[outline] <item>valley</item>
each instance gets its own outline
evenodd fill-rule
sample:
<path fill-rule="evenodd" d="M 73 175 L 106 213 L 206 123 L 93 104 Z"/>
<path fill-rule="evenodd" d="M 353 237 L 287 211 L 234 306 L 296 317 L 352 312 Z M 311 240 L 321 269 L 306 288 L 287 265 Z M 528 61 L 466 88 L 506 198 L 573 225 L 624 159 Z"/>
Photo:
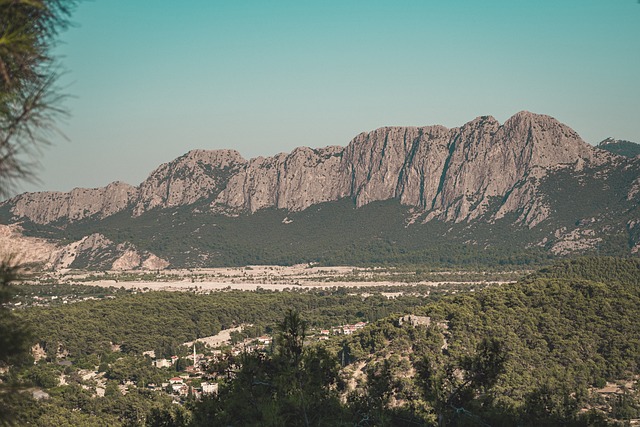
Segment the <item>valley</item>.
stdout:
<path fill-rule="evenodd" d="M 368 418 L 378 424 L 406 420 L 434 426 L 439 415 L 455 421 L 459 413 L 448 409 L 452 405 L 494 425 L 506 425 L 518 418 L 520 425 L 535 426 L 542 422 L 611 425 L 640 418 L 639 354 L 635 321 L 640 303 L 640 266 L 638 260 L 600 257 L 559 262 L 534 271 L 429 269 L 425 266 L 399 267 L 248 266 L 240 268 L 191 269 L 159 271 L 64 271 L 29 277 L 14 285 L 19 294 L 9 308 L 19 324 L 30 325 L 30 354 L 0 374 L 7 384 L 29 383 L 13 410 L 21 423 L 57 423 L 66 418 L 78 425 L 151 425 L 169 417 L 175 427 L 247 422 L 257 415 L 232 409 L 252 395 L 259 412 L 271 410 L 275 393 L 279 418 L 292 408 L 322 419 L 326 425 L 348 425 Z M 314 395 L 318 405 L 305 406 L 282 399 L 292 390 L 308 399 Z M 304 379 L 303 387 L 289 382 L 289 374 Z M 287 354 L 286 345 L 296 345 L 300 353 Z M 539 408 L 538 396 L 554 403 Z M 269 392 L 254 384 L 274 384 Z M 441 380 L 429 382 L 434 374 Z"/>
<path fill-rule="evenodd" d="M 0 427 L 514 427 L 640 427 L 640 196 L 639 57 L 638 1 L 486 2 L 342 2 L 155 2 L 56 0 L 0 0 Z"/>
<path fill-rule="evenodd" d="M 441 287 L 448 285 L 483 287 L 492 284 L 500 284 L 512 282 L 530 271 L 524 270 L 499 270 L 489 271 L 436 269 L 432 271 L 420 267 L 413 269 L 397 267 L 380 267 L 316 266 L 308 265 L 281 266 L 257 265 L 242 267 L 234 267 L 199 269 L 164 270 L 155 272 L 127 271 L 62 271 L 46 273 L 37 273 L 27 277 L 23 282 L 35 285 L 46 283 L 78 284 L 108 288 L 118 288 L 141 291 L 188 291 L 202 293 L 212 291 L 237 290 L 307 290 L 331 288 L 376 288 L 382 290 L 397 288 L 424 287 Z"/>

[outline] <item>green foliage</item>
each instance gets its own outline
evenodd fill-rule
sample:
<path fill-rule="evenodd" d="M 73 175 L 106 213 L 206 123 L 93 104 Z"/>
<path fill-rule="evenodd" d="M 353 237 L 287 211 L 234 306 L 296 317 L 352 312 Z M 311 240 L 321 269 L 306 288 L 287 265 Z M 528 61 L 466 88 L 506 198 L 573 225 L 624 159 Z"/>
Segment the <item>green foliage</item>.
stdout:
<path fill-rule="evenodd" d="M 133 295 L 127 295 L 108 300 L 86 301 L 54 307 L 36 307 L 18 312 L 22 321 L 33 324 L 35 342 L 40 342 L 50 357 L 54 357 L 61 343 L 72 359 L 93 353 L 102 355 L 110 353 L 112 343 L 121 345 L 121 350 L 126 353 L 141 353 L 148 350 L 157 350 L 158 357 L 179 354 L 179 344 L 198 338 L 217 334 L 220 330 L 236 326 L 241 323 L 254 324 L 254 328 L 262 329 L 275 324 L 284 317 L 289 307 L 305 313 L 309 326 L 320 327 L 375 320 L 396 312 L 403 312 L 423 304 L 425 299 L 413 296 L 402 296 L 391 300 L 377 293 L 365 299 L 336 289 L 313 292 L 243 292 L 237 291 L 221 292 L 205 295 L 177 292 L 151 292 Z"/>
<path fill-rule="evenodd" d="M 288 311 L 282 322 L 280 322 L 275 351 L 272 355 L 257 352 L 242 354 L 240 368 L 235 373 L 232 381 L 222 388 L 217 396 L 211 398 L 196 406 L 193 416 L 195 426 L 257 425 L 266 426 L 296 425 L 311 426 L 332 426 L 345 424 L 345 413 L 340 406 L 338 392 L 341 387 L 337 359 L 322 348 L 317 347 L 311 348 L 303 347 L 303 341 L 306 334 L 306 324 L 295 311 Z"/>
<path fill-rule="evenodd" d="M 608 151 L 615 154 L 627 157 L 634 157 L 640 155 L 640 144 L 629 141 L 621 140 L 615 140 L 611 142 L 604 140 L 606 141 L 601 142 L 597 147 Z"/>
<path fill-rule="evenodd" d="M 189 206 L 165 209 L 155 209 L 133 218 L 130 211 L 123 211 L 99 221 L 92 218 L 68 224 L 43 226 L 24 222 L 25 232 L 31 235 L 73 241 L 95 232 L 101 233 L 115 242 L 132 242 L 138 249 L 147 250 L 169 261 L 174 266 L 194 267 L 241 266 L 256 264 L 288 265 L 312 262 L 330 265 L 427 265 L 432 267 L 527 266 L 547 263 L 551 256 L 542 249 L 534 246 L 523 250 L 524 245 L 535 241 L 538 236 L 526 227 L 513 225 L 511 218 L 499 221 L 494 224 L 451 224 L 435 220 L 422 225 L 419 221 L 407 227 L 409 208 L 394 200 L 375 202 L 359 208 L 349 198 L 315 205 L 301 212 L 267 209 L 231 217 L 211 212 L 205 200 Z M 79 261 L 71 266 L 84 269 L 87 265 Z"/>
<path fill-rule="evenodd" d="M 146 387 L 146 385 L 152 383 L 157 384 L 162 382 L 166 378 L 163 374 L 152 366 L 150 359 L 126 355 L 121 357 L 109 365 L 106 371 L 106 378 L 122 383 L 129 381 L 136 383 L 140 387 Z"/>
<path fill-rule="evenodd" d="M 55 87 L 57 74 L 52 53 L 55 38 L 60 30 L 64 29 L 68 24 L 67 18 L 76 2 L 72 0 L 16 0 L 0 2 L 0 93 L 0 195 L 6 195 L 16 179 L 32 178 L 30 166 L 26 161 L 29 155 L 35 153 L 40 145 L 46 144 L 55 128 L 55 119 L 63 112 L 60 107 L 60 96 Z"/>
<path fill-rule="evenodd" d="M 637 391 L 624 389 L 621 394 L 605 399 L 593 390 L 610 382 L 624 382 L 636 379 L 640 368 L 640 341 L 637 334 L 640 315 L 640 265 L 637 259 L 585 258 L 560 262 L 526 277 L 519 282 L 425 300 L 406 296 L 391 301 L 377 294 L 364 299 L 341 290 L 310 292 L 226 292 L 204 295 L 159 292 L 124 296 L 109 301 L 90 301 L 59 307 L 22 310 L 21 316 L 38 316 L 55 341 L 88 354 L 77 362 L 96 363 L 90 354 L 101 349 L 71 337 L 92 318 L 103 319 L 90 324 L 108 339 L 121 335 L 128 338 L 128 354 L 103 352 L 100 361 L 108 366 L 105 398 L 91 397 L 74 377 L 67 386 L 49 388 L 50 400 L 26 405 L 17 414 L 23 424 L 40 425 L 35 420 L 86 425 L 96 422 L 88 413 L 111 425 L 351 425 L 494 425 L 553 426 L 610 425 L 637 417 L 640 406 Z M 225 355 L 209 369 L 221 381 L 218 395 L 178 409 L 164 395 L 133 387 L 124 397 L 116 386 L 121 381 L 161 382 L 146 358 L 134 355 L 134 348 L 151 349 L 154 340 L 187 340 L 200 321 L 227 327 L 243 322 L 253 323 L 256 334 L 277 324 L 273 351 Z M 406 311 L 430 318 L 428 324 L 399 323 L 397 315 L 380 319 L 352 336 L 327 341 L 325 346 L 304 342 L 310 328 Z M 41 364 L 24 369 L 20 375 L 49 387 L 58 367 Z M 108 315 L 128 316 L 128 328 L 118 326 Z M 360 369 L 360 375 L 347 375 Z M 356 389 L 346 388 L 352 381 Z"/>
<path fill-rule="evenodd" d="M 41 387 L 46 389 L 55 387 L 58 385 L 60 376 L 62 371 L 58 366 L 41 363 L 28 370 L 28 379 L 36 386 Z"/>
<path fill-rule="evenodd" d="M 11 264 L 11 259 L 5 262 L 0 262 L 0 368 L 5 368 L 10 365 L 26 363 L 32 359 L 29 354 L 30 343 L 31 339 L 30 331 L 27 325 L 21 321 L 20 317 L 15 315 L 7 305 L 14 297 L 16 291 L 13 286 L 13 282 L 16 278 L 18 268 Z M 17 387 L 0 380 L 0 425 L 4 425 L 13 421 L 13 414 L 22 402 L 19 398 Z"/>
<path fill-rule="evenodd" d="M 424 307 L 423 312 L 432 317 L 428 327 L 401 327 L 392 319 L 372 325 L 346 343 L 350 354 L 372 366 L 386 364 L 382 372 L 389 371 L 388 360 L 395 354 L 404 354 L 419 373 L 415 380 L 422 384 L 425 405 L 411 410 L 426 422 L 487 423 L 491 425 L 521 425 L 585 425 L 588 421 L 600 426 L 607 424 L 594 413 L 579 413 L 580 408 L 603 403 L 588 391 L 606 382 L 633 379 L 640 369 L 640 341 L 637 335 L 640 312 L 640 265 L 637 259 L 586 258 L 559 263 L 529 276 L 518 283 L 488 288 L 476 293 L 447 296 Z M 368 388 L 369 395 L 390 398 L 399 394 L 393 386 L 375 387 L 375 380 Z M 394 384 L 402 374 L 391 370 L 388 376 L 377 374 L 384 384 Z M 622 413 L 633 414 L 639 401 L 629 396 Z M 384 416 L 393 418 L 397 411 L 387 406 Z"/>
<path fill-rule="evenodd" d="M 100 299 L 104 298 L 108 295 L 112 297 L 118 295 L 122 295 L 128 293 L 123 289 L 112 287 L 89 286 L 80 284 L 60 283 L 53 283 L 34 284 L 24 283 L 20 283 L 15 285 L 16 294 L 13 301 L 21 302 L 23 306 L 40 305 L 54 306 L 86 299 L 95 298 Z"/>
<path fill-rule="evenodd" d="M 563 261 L 542 269 L 526 278 L 525 281 L 530 281 L 542 278 L 557 279 L 557 278 L 566 279 L 586 280 L 607 283 L 614 282 L 631 287 L 636 286 L 640 286 L 640 259 L 636 258 L 590 257 L 585 257 L 572 260 Z"/>
<path fill-rule="evenodd" d="M 17 362 L 28 352 L 30 336 L 27 326 L 22 322 L 20 318 L 7 307 L 8 303 L 14 300 L 16 292 L 17 292 L 13 283 L 16 279 L 18 267 L 11 265 L 10 261 L 0 263 L 0 368 Z"/>
<path fill-rule="evenodd" d="M 191 418 L 190 412 L 183 407 L 178 405 L 172 405 L 169 407 L 156 407 L 152 408 L 150 413 L 146 420 L 146 427 L 180 427 L 189 425 Z"/>

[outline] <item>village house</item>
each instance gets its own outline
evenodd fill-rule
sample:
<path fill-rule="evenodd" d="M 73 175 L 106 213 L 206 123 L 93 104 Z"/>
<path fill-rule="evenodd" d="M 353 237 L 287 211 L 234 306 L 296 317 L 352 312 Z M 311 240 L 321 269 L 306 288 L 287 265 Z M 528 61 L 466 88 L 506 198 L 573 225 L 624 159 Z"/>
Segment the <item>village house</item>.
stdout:
<path fill-rule="evenodd" d="M 347 335 L 351 335 L 352 334 L 357 330 L 355 325 L 344 325 L 342 328 L 343 334 Z"/>
<path fill-rule="evenodd" d="M 431 322 L 430 316 L 424 316 L 406 315 L 398 319 L 398 326 L 402 326 L 404 323 L 408 323 L 414 327 L 422 325 L 429 326 Z"/>
<path fill-rule="evenodd" d="M 258 338 L 258 342 L 263 345 L 268 345 L 271 343 L 272 339 L 271 337 L 267 336 L 262 336 Z"/>
<path fill-rule="evenodd" d="M 172 362 L 170 360 L 166 359 L 157 359 L 153 361 L 153 365 L 157 368 L 161 368 L 170 367 L 172 366 Z"/>
<path fill-rule="evenodd" d="M 203 394 L 214 394 L 218 392 L 218 384 L 216 383 L 203 382 L 201 385 Z"/>
<path fill-rule="evenodd" d="M 186 367 L 185 368 L 185 372 L 189 374 L 190 374 L 190 376 L 196 375 L 200 376 L 201 372 L 200 368 L 191 365 Z"/>
<path fill-rule="evenodd" d="M 177 386 L 177 384 L 173 386 L 174 392 L 176 392 L 181 396 L 187 396 L 189 391 L 189 386 L 188 386 L 185 384 L 182 385 L 176 390 L 175 386 Z"/>

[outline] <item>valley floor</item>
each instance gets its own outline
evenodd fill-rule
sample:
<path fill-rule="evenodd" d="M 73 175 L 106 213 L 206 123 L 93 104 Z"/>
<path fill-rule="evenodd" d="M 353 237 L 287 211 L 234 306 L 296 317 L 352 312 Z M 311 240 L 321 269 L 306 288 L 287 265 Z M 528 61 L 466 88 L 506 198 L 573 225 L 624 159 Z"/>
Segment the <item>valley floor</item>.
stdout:
<path fill-rule="evenodd" d="M 259 289 L 278 291 L 294 288 L 299 289 L 313 289 L 339 287 L 361 288 L 370 287 L 392 287 L 412 285 L 437 286 L 453 283 L 464 285 L 474 285 L 501 284 L 513 282 L 513 277 L 522 276 L 525 272 L 482 272 L 444 271 L 428 273 L 390 269 L 378 267 L 370 268 L 340 266 L 324 267 L 302 265 L 293 266 L 252 266 L 228 268 L 165 270 L 152 273 L 136 271 L 117 271 L 95 272 L 61 271 L 40 276 L 35 282 L 46 282 L 50 280 L 71 283 L 81 282 L 86 285 L 105 287 L 114 287 L 137 290 L 190 291 L 196 290 L 200 292 L 228 290 L 244 290 L 251 291 Z"/>

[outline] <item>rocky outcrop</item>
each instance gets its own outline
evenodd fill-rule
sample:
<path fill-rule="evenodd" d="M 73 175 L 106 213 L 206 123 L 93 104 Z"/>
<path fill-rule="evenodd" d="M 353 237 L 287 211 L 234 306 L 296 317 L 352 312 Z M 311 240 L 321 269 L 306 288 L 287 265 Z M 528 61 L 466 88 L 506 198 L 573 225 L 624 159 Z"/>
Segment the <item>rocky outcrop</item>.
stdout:
<path fill-rule="evenodd" d="M 214 203 L 239 209 L 244 209 L 254 212 L 262 208 L 271 207 L 290 210 L 302 210 L 314 204 L 338 199 L 348 195 L 343 186 L 335 182 L 340 179 L 342 172 L 341 158 L 343 147 L 328 147 L 316 150 L 301 146 L 289 154 L 282 154 L 267 158 L 259 157 L 240 168 L 237 174 L 230 179 L 224 191 L 223 190 Z"/>
<path fill-rule="evenodd" d="M 162 270 L 170 266 L 169 262 L 165 260 L 160 258 L 154 254 L 148 253 L 146 259 L 142 262 L 141 267 L 144 270 Z"/>
<path fill-rule="evenodd" d="M 61 192 L 47 192 L 25 193 L 0 204 L 10 206 L 10 211 L 16 220 L 24 218 L 38 224 L 47 224 L 59 221 L 73 222 L 92 217 L 101 219 L 130 208 L 135 217 L 151 209 L 172 207 L 191 204 L 202 198 L 216 196 L 226 185 L 228 179 L 247 161 L 235 150 L 193 150 L 171 162 L 161 165 L 138 187 L 119 182 L 114 182 L 103 188 L 95 188 L 91 189 L 77 188 L 67 193 Z"/>
<path fill-rule="evenodd" d="M 171 265 L 166 261 L 147 251 L 140 252 L 132 245 L 128 243 L 117 244 L 99 233 L 90 234 L 77 241 L 63 245 L 40 238 L 24 236 L 21 227 L 15 224 L 10 226 L 0 225 L 0 258 L 9 259 L 14 263 L 25 266 L 34 266 L 46 270 L 59 270 L 71 268 L 85 268 L 109 270 L 132 270 L 136 269 L 149 270 L 161 270 Z"/>
<path fill-rule="evenodd" d="M 140 185 L 136 202 L 133 211 L 134 215 L 139 215 L 149 210 L 157 207 L 164 208 L 191 204 L 203 198 L 218 194 L 224 187 L 229 177 L 235 174 L 241 166 L 247 162 L 236 150 L 217 150 L 213 151 L 199 150 L 193 150 L 171 162 L 161 165 Z"/>
<path fill-rule="evenodd" d="M 272 158 L 257 158 L 239 170 L 215 202 L 219 204 L 252 211 L 267 207 L 275 207 L 292 211 L 301 210 L 320 202 L 351 196 L 359 207 L 375 201 L 397 198 L 404 204 L 431 211 L 430 219 L 436 217 L 449 221 L 471 220 L 484 215 L 494 199 L 502 200 L 496 219 L 516 210 L 523 211 L 522 221 L 530 225 L 540 223 L 548 213 L 548 208 L 535 199 L 535 181 L 551 168 L 564 167 L 581 167 L 594 159 L 594 149 L 583 141 L 574 131 L 551 117 L 520 111 L 501 126 L 492 116 L 480 117 L 459 128 L 449 129 L 441 126 L 417 127 L 387 127 L 359 135 L 343 150 L 333 146 L 322 150 L 298 149 L 288 155 L 281 154 Z"/>
<path fill-rule="evenodd" d="M 121 271 L 126 270 L 132 270 L 136 268 L 141 265 L 141 258 L 137 251 L 132 249 L 128 249 L 119 257 L 113 262 L 112 267 L 113 270 Z"/>
<path fill-rule="evenodd" d="M 25 237 L 20 226 L 14 224 L 12 225 L 0 225 L 0 260 L 22 265 L 44 265 L 50 263 L 56 258 L 59 251 L 58 245 L 41 238 Z"/>
<path fill-rule="evenodd" d="M 632 253 L 640 252 L 640 223 L 636 219 L 640 196 L 640 157 L 624 156 L 586 144 L 573 130 L 549 116 L 520 111 L 502 124 L 488 115 L 451 129 L 439 125 L 420 127 L 385 127 L 357 135 L 346 147 L 332 146 L 319 149 L 304 147 L 270 157 L 260 157 L 246 161 L 235 150 L 195 150 L 158 167 L 137 188 L 119 182 L 99 189 L 75 189 L 68 193 L 27 193 L 0 204 L 0 221 L 15 227 L 21 224 L 32 235 L 62 239 L 83 229 L 86 237 L 65 246 L 18 236 L 15 228 L 0 229 L 8 248 L 32 245 L 32 261 L 52 268 L 163 269 L 170 263 L 144 250 L 143 244 L 180 266 L 209 265 L 227 257 L 219 248 L 236 234 L 224 234 L 238 225 L 245 232 L 252 219 L 241 214 L 271 208 L 289 211 L 255 216 L 262 227 L 267 217 L 300 230 L 303 221 L 324 221 L 321 229 L 332 227 L 344 218 L 333 218 L 331 212 L 380 215 L 376 209 L 355 211 L 347 200 L 343 205 L 350 212 L 328 209 L 318 216 L 298 212 L 320 203 L 350 198 L 357 207 L 392 199 L 404 205 L 401 222 L 408 233 L 441 228 L 433 219 L 449 222 L 446 232 L 432 237 L 486 246 L 501 245 L 505 232 L 510 226 L 527 248 L 541 247 L 553 254 L 586 253 L 614 239 Z M 112 235 L 105 227 L 122 227 L 115 235 L 139 242 L 140 249 L 123 240 L 113 242 L 97 231 Z M 133 219 L 150 211 L 185 206 L 176 216 L 155 212 L 142 219 Z M 243 217 L 239 222 L 206 216 L 220 213 Z M 619 141 L 608 142 L 601 147 L 619 147 Z M 70 221 L 91 220 L 65 228 Z M 154 229 L 153 222 L 172 228 Z M 54 225 L 50 227 L 33 226 L 30 222 Z M 119 214 L 105 223 L 100 219 Z M 354 237 L 362 231 L 354 228 Z"/>
<path fill-rule="evenodd" d="M 5 203 L 12 205 L 11 210 L 12 214 L 19 218 L 27 218 L 36 223 L 47 224 L 60 220 L 69 221 L 75 221 L 94 216 L 101 218 L 109 216 L 126 208 L 137 193 L 137 189 L 129 184 L 118 182 L 114 182 L 105 187 L 89 189 L 77 188 L 67 193 L 61 192 L 49 192 L 25 193 L 14 198 Z"/>
<path fill-rule="evenodd" d="M 460 127 L 449 129 L 442 126 L 412 127 L 386 127 L 356 136 L 345 148 L 334 146 L 318 149 L 300 147 L 289 153 L 246 161 L 234 150 L 194 150 L 171 162 L 161 165 L 137 188 L 116 182 L 102 189 L 76 189 L 69 193 L 27 193 L 6 202 L 15 218 L 27 218 L 36 223 L 49 223 L 59 220 L 74 221 L 93 216 L 102 218 L 128 208 L 135 217 L 152 209 L 187 205 L 204 200 L 210 201 L 211 209 L 255 211 L 271 207 L 293 211 L 303 210 L 315 204 L 350 197 L 358 206 L 393 198 L 428 213 L 426 220 L 437 218 L 453 222 L 469 221 L 483 217 L 490 222 L 517 211 L 521 223 L 533 227 L 546 219 L 550 209 L 537 194 L 538 183 L 549 171 L 561 168 L 581 169 L 619 157 L 588 145 L 573 130 L 549 116 L 521 111 L 502 124 L 490 116 L 480 117 Z"/>

